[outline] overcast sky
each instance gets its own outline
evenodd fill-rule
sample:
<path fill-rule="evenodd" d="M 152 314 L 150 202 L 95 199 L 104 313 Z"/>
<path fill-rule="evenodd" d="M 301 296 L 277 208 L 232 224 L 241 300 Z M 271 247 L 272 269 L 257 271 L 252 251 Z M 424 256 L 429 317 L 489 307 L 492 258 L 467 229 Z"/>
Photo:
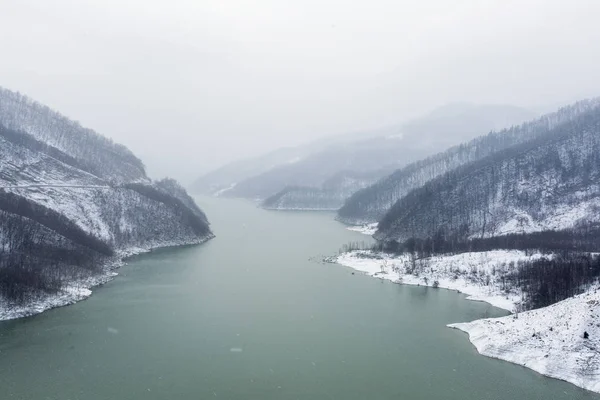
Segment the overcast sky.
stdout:
<path fill-rule="evenodd" d="M 143 159 L 154 177 L 170 175 L 188 182 L 204 171 L 237 158 L 255 155 L 281 146 L 301 143 L 329 134 L 395 124 L 449 102 L 506 103 L 535 108 L 600 95 L 600 0 L 413 0 L 185 0 L 0 0 L 0 86 L 25 93 L 91 128 L 128 146 Z"/>

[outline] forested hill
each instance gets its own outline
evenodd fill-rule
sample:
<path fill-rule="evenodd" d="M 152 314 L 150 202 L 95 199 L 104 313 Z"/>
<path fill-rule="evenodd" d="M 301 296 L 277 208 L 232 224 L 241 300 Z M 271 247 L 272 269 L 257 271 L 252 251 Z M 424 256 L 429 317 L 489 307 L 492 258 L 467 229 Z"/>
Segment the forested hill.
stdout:
<path fill-rule="evenodd" d="M 553 113 L 543 116 L 539 119 L 473 139 L 468 143 L 453 147 L 446 151 L 408 165 L 396 171 L 372 185 L 357 192 L 347 200 L 338 213 L 338 219 L 348 224 L 359 224 L 375 222 L 379 221 L 392 206 L 397 201 L 414 189 L 422 186 L 427 182 L 459 166 L 482 159 L 494 153 L 510 147 L 547 134 L 559 125 L 576 119 L 584 113 L 597 107 L 600 103 L 600 98 L 585 100 L 563 108 Z"/>
<path fill-rule="evenodd" d="M 144 164 L 129 149 L 89 129 L 83 127 L 78 123 L 69 119 L 55 111 L 21 94 L 0 87 L 0 125 L 12 130 L 25 132 L 38 141 L 63 152 L 78 161 L 80 168 L 99 177 L 120 182 L 142 179 L 146 179 Z"/>
<path fill-rule="evenodd" d="M 380 222 L 376 238 L 384 240 L 404 241 L 409 238 L 436 238 L 443 242 L 461 242 L 467 239 L 492 237 L 509 234 L 571 229 L 588 229 L 600 223 L 600 108 L 596 101 L 581 103 L 569 109 L 562 110 L 562 118 L 554 118 L 553 122 L 546 124 L 552 128 L 535 139 L 511 147 L 448 172 L 406 195 L 393 206 Z"/>
<path fill-rule="evenodd" d="M 33 298 L 54 293 L 73 282 L 106 272 L 104 267 L 125 254 L 161 246 L 198 243 L 213 237 L 206 216 L 181 186 L 174 180 L 151 181 L 145 174 L 143 164 L 127 149 L 27 98 L 3 89 L 0 93 L 0 254 L 0 312 L 3 299 L 25 303 Z"/>

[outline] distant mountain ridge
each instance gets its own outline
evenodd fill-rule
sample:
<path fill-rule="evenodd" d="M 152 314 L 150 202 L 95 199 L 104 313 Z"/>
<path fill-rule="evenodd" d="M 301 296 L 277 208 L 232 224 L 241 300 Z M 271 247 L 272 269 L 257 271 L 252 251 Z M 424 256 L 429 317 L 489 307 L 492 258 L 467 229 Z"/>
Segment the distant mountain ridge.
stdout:
<path fill-rule="evenodd" d="M 344 136 L 296 149 L 287 149 L 267 155 L 262 161 L 269 160 L 273 165 L 259 173 L 234 182 L 228 181 L 213 186 L 226 190 L 220 191 L 218 195 L 264 200 L 266 208 L 283 209 L 316 209 L 338 207 L 353 192 L 378 180 L 398 168 L 471 137 L 486 132 L 500 125 L 519 123 L 533 117 L 532 113 L 517 107 L 500 105 L 485 105 L 481 106 L 460 104 L 441 108 L 424 117 L 405 124 L 363 133 Z M 332 186 L 327 187 L 327 182 L 340 173 L 369 176 L 368 180 L 360 179 L 338 190 Z M 286 161 L 279 164 L 273 164 L 273 154 L 286 155 Z M 209 174 L 198 181 L 215 178 L 215 174 Z M 236 169 L 233 164 L 224 169 Z M 270 197 L 278 200 L 277 205 Z M 239 165 L 249 166 L 243 162 Z M 352 187 L 352 192 L 346 191 Z"/>

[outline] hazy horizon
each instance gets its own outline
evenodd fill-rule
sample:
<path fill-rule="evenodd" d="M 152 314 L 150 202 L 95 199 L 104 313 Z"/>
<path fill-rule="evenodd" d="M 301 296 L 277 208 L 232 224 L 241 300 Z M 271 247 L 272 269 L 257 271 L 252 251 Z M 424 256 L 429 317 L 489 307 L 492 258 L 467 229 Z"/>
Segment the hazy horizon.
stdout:
<path fill-rule="evenodd" d="M 80 1 L 60 0 L 49 2 L 26 0 L 15 2 L 0 0 L 0 31 L 8 40 L 0 42 L 2 86 L 22 93 L 129 147 L 145 162 L 152 177 L 172 176 L 186 183 L 205 172 L 237 159 L 255 156 L 281 147 L 299 145 L 330 135 L 395 125 L 448 103 L 509 104 L 539 111 L 600 94 L 600 80 L 595 72 L 600 46 L 600 30 L 595 26 L 600 4 L 592 0 L 564 1 L 462 1 L 450 3 L 440 0 L 402 3 L 384 0 L 349 3 L 337 0 L 288 3 L 266 0 L 260 2 L 228 1 Z"/>

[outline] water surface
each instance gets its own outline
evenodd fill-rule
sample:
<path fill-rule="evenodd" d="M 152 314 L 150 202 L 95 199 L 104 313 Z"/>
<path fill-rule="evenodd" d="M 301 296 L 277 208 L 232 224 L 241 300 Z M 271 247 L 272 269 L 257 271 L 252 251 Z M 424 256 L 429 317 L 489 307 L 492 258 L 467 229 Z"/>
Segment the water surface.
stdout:
<path fill-rule="evenodd" d="M 210 218 L 217 238 L 201 246 L 163 250 L 140 256 L 121 269 L 119 278 L 98 289 L 89 300 L 24 319 L 0 323 L 0 399 L 104 400 L 203 399 L 417 399 L 497 400 L 534 399 L 600 399 L 597 395 L 512 364 L 479 356 L 463 333 L 444 327 L 447 323 L 504 315 L 503 311 L 482 303 L 466 301 L 462 295 L 450 291 L 398 285 L 359 275 L 341 266 L 318 263 L 319 256 L 333 254 L 346 242 L 366 239 L 333 221 L 331 213 L 284 213 L 260 210 L 249 202 L 200 198 L 199 202 Z"/>

